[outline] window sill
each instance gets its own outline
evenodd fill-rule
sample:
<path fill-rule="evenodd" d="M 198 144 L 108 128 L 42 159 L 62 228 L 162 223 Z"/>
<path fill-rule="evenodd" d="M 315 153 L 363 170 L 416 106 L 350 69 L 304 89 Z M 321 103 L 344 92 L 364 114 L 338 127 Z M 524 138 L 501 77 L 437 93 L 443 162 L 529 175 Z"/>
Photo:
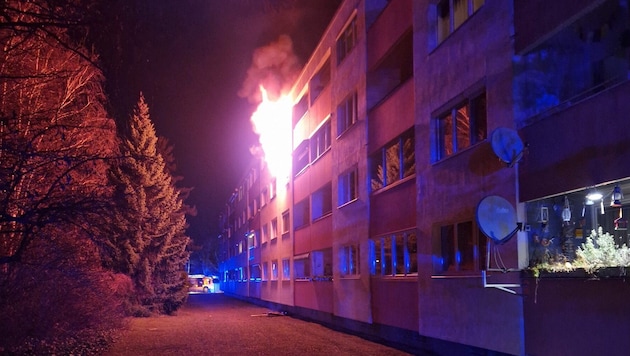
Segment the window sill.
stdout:
<path fill-rule="evenodd" d="M 416 176 L 416 174 L 415 173 L 386 186 L 373 191 L 372 190 L 372 195 L 376 195 L 384 192 L 411 181 L 415 180 Z"/>
<path fill-rule="evenodd" d="M 454 273 L 442 274 L 436 274 L 431 276 L 431 279 L 458 279 L 477 278 L 482 278 L 482 275 L 477 272 L 468 272 L 470 273 L 461 272 L 461 274 Z"/>
<path fill-rule="evenodd" d="M 609 279 L 621 278 L 626 279 L 628 276 L 630 271 L 630 267 L 619 266 L 617 267 L 604 267 L 592 271 L 588 271 L 582 268 L 578 268 L 568 271 L 558 271 L 556 272 L 547 270 L 529 269 L 522 270 L 522 278 L 546 278 L 569 279 L 573 278 L 590 280 Z"/>
<path fill-rule="evenodd" d="M 345 202 L 337 207 L 337 209 L 342 209 L 342 208 L 352 204 L 353 203 L 358 201 L 358 198 L 353 198 L 355 199 L 350 200 L 346 202 Z"/>

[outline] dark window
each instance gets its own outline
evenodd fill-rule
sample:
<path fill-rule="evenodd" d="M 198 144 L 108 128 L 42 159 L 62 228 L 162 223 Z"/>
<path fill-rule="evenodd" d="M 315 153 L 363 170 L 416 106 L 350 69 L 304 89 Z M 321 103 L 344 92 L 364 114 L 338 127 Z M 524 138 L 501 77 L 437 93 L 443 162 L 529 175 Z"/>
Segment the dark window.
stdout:
<path fill-rule="evenodd" d="M 341 104 L 338 105 L 336 113 L 337 113 L 337 135 L 340 135 L 344 132 L 358 120 L 357 103 L 357 95 L 356 91 L 346 97 Z"/>
<path fill-rule="evenodd" d="M 371 269 L 371 274 L 379 276 L 403 276 L 413 274 L 417 274 L 418 270 L 417 265 L 417 241 L 415 229 L 407 231 L 388 235 L 370 240 L 370 256 L 372 264 Z"/>
<path fill-rule="evenodd" d="M 337 41 L 337 63 L 340 63 L 350 52 L 354 48 L 356 44 L 357 38 L 356 17 L 351 20 L 351 21 L 348 25 L 342 32 L 340 36 Z"/>
<path fill-rule="evenodd" d="M 345 173 L 339 176 L 338 181 L 338 207 L 344 204 L 357 199 L 358 197 L 358 172 L 356 168 L 351 171 Z"/>
<path fill-rule="evenodd" d="M 312 206 L 312 219 L 315 220 L 320 218 L 331 213 L 332 211 L 332 184 L 329 182 L 321 188 L 312 194 L 312 200 L 311 198 Z"/>
<path fill-rule="evenodd" d="M 330 120 L 327 120 L 315 133 L 310 139 L 311 149 L 311 162 L 315 161 L 318 158 L 326 152 L 331 146 L 331 125 Z"/>
<path fill-rule="evenodd" d="M 402 84 L 413 76 L 413 39 L 412 31 L 408 31 L 390 50 L 384 57 L 377 67 L 370 70 L 367 77 L 367 104 L 368 108 L 372 108 L 379 103 Z"/>
<path fill-rule="evenodd" d="M 473 272 L 483 270 L 485 262 L 486 237 L 480 231 L 475 230 L 472 221 L 467 221 L 454 224 L 444 225 L 439 227 L 438 235 L 436 240 L 435 253 L 435 270 L 438 273 L 451 272 Z"/>
<path fill-rule="evenodd" d="M 475 12 L 485 3 L 485 0 L 441 0 L 436 7 L 437 17 L 435 33 L 436 33 L 438 43 L 442 42 L 446 38 L 459 27 Z"/>
<path fill-rule="evenodd" d="M 309 88 L 311 106 L 323 90 L 329 83 L 331 78 L 330 67 L 330 60 L 328 59 L 316 74 L 312 78 L 309 83 Z"/>
<path fill-rule="evenodd" d="M 311 222 L 310 221 L 309 199 L 306 198 L 295 204 L 294 209 L 294 230 L 307 225 Z"/>

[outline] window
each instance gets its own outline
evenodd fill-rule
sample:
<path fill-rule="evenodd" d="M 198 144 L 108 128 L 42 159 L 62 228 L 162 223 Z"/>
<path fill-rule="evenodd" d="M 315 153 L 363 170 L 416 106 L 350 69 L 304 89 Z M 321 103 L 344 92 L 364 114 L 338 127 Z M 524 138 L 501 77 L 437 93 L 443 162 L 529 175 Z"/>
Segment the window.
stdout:
<path fill-rule="evenodd" d="M 347 96 L 337 107 L 336 113 L 337 117 L 337 136 L 342 134 L 358 120 L 357 95 L 356 91 Z"/>
<path fill-rule="evenodd" d="M 310 222 L 309 198 L 308 197 L 295 204 L 294 209 L 294 229 L 298 229 L 309 224 Z"/>
<path fill-rule="evenodd" d="M 268 262 L 263 262 L 262 275 L 262 280 L 265 281 L 269 280 L 269 269 Z"/>
<path fill-rule="evenodd" d="M 342 32 L 340 36 L 337 41 L 336 47 L 337 51 L 337 63 L 340 63 L 350 52 L 355 46 L 357 41 L 356 17 L 354 17 Z"/>
<path fill-rule="evenodd" d="M 262 228 L 262 242 L 263 244 L 269 241 L 270 238 L 269 233 L 269 228 L 268 224 L 264 224 Z"/>
<path fill-rule="evenodd" d="M 290 260 L 288 259 L 283 259 L 282 262 L 282 279 L 285 280 L 290 280 Z"/>
<path fill-rule="evenodd" d="M 310 279 L 311 274 L 310 271 L 310 267 L 309 254 L 304 255 L 296 256 L 295 255 L 293 264 L 294 266 L 294 278 L 297 280 L 301 280 Z"/>
<path fill-rule="evenodd" d="M 413 32 L 409 29 L 397 42 L 389 51 L 375 68 L 371 69 L 367 74 L 366 104 L 368 109 L 372 109 L 391 93 L 413 76 Z"/>
<path fill-rule="evenodd" d="M 354 169 L 339 176 L 338 179 L 338 206 L 341 206 L 347 203 L 358 199 L 358 169 L 354 167 Z"/>
<path fill-rule="evenodd" d="M 279 273 L 278 268 L 279 268 L 277 260 L 273 260 L 271 263 L 271 280 L 278 280 Z"/>
<path fill-rule="evenodd" d="M 290 230 L 290 215 L 288 210 L 282 213 L 282 234 L 288 234 Z"/>
<path fill-rule="evenodd" d="M 277 182 L 275 178 L 270 182 L 269 187 L 269 192 L 270 200 L 274 198 L 276 196 L 277 192 L 277 187 L 276 182 Z"/>
<path fill-rule="evenodd" d="M 359 274 L 359 260 L 360 262 L 359 253 L 359 245 L 349 245 L 341 247 L 340 252 L 340 273 L 342 277 L 346 277 L 355 276 Z"/>
<path fill-rule="evenodd" d="M 486 99 L 485 92 L 484 92 L 462 102 L 443 113 L 435 121 L 435 130 L 436 134 L 435 143 L 435 154 L 434 161 L 440 160 L 486 139 L 487 135 L 487 122 Z"/>
<path fill-rule="evenodd" d="M 275 218 L 271 221 L 271 237 L 270 237 L 272 240 L 277 238 L 278 236 L 278 220 L 279 219 Z"/>
<path fill-rule="evenodd" d="M 482 234 L 474 229 L 472 221 L 466 221 L 458 223 L 439 226 L 434 242 L 434 255 L 438 258 L 434 258 L 434 269 L 436 273 L 461 272 L 473 272 L 482 270 L 485 263 L 485 257 L 486 239 Z"/>
<path fill-rule="evenodd" d="M 404 178 L 411 176 L 415 174 L 415 143 L 413 129 L 410 129 L 402 135 L 374 153 L 370 156 L 371 182 L 371 187 L 372 191 L 380 189 Z"/>
<path fill-rule="evenodd" d="M 485 0 L 443 0 L 438 3 L 436 8 L 437 16 L 436 28 L 437 42 L 440 43 L 458 28 L 475 12 L 484 4 Z"/>
<path fill-rule="evenodd" d="M 323 90 L 329 83 L 331 78 L 330 65 L 330 61 L 331 60 L 327 59 L 323 66 L 319 70 L 312 78 L 309 83 L 310 100 L 311 104 L 314 102 Z"/>
<path fill-rule="evenodd" d="M 257 247 L 257 241 L 255 232 L 252 229 L 247 235 L 247 245 L 248 249 L 252 249 L 256 247 Z"/>
<path fill-rule="evenodd" d="M 332 281 L 332 249 L 326 249 L 319 251 L 314 251 L 311 253 L 312 271 L 312 280 L 319 281 Z"/>
<path fill-rule="evenodd" d="M 294 152 L 293 156 L 294 164 L 294 174 L 297 175 L 309 164 L 309 143 L 307 139 L 300 144 Z"/>
<path fill-rule="evenodd" d="M 305 93 L 295 105 L 294 104 L 293 111 L 293 124 L 294 124 L 300 120 L 305 114 L 308 110 L 308 93 Z"/>
<path fill-rule="evenodd" d="M 312 218 L 313 221 L 331 213 L 332 213 L 332 184 L 329 182 L 321 188 L 312 194 L 311 206 Z"/>
<path fill-rule="evenodd" d="M 261 193 L 261 199 L 260 197 L 261 203 L 261 207 L 263 207 L 267 204 L 269 200 L 269 196 L 268 191 L 267 189 L 263 189 Z"/>
<path fill-rule="evenodd" d="M 324 122 L 324 123 L 314 134 L 310 139 L 311 148 L 311 162 L 315 161 L 318 158 L 324 154 L 331 146 L 331 124 L 329 119 Z"/>
<path fill-rule="evenodd" d="M 372 265 L 370 266 L 371 274 L 379 276 L 404 276 L 412 274 L 417 274 L 418 270 L 417 259 L 417 238 L 415 230 L 408 231 L 384 236 L 370 240 L 370 252 Z"/>
<path fill-rule="evenodd" d="M 530 118 L 535 119 L 540 114 L 563 103 L 576 103 L 602 90 L 627 80 L 630 64 L 627 51 L 630 38 L 627 30 L 630 26 L 630 15 L 627 1 L 604 1 L 603 3 L 566 26 L 528 52 L 513 57 L 514 79 L 514 114 L 519 127 L 528 126 Z"/>
<path fill-rule="evenodd" d="M 250 280 L 253 281 L 259 281 L 262 279 L 261 276 L 261 269 L 259 264 L 253 264 L 255 265 L 250 265 Z"/>

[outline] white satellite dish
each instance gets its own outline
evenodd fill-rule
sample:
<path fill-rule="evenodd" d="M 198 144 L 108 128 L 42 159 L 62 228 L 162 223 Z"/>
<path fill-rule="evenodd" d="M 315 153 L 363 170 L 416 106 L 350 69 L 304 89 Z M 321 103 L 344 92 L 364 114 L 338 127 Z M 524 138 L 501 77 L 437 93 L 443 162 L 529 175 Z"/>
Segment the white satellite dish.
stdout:
<path fill-rule="evenodd" d="M 491 135 L 491 143 L 494 153 L 498 156 L 500 160 L 506 163 L 510 168 L 521 159 L 524 149 L 524 145 L 522 141 L 515 130 L 503 127 L 496 128 Z"/>
<path fill-rule="evenodd" d="M 479 228 L 482 232 L 496 243 L 501 244 L 507 242 L 516 232 L 522 228 L 522 223 L 517 222 L 515 209 L 507 200 L 499 196 L 491 195 L 482 199 L 477 208 L 476 215 Z"/>

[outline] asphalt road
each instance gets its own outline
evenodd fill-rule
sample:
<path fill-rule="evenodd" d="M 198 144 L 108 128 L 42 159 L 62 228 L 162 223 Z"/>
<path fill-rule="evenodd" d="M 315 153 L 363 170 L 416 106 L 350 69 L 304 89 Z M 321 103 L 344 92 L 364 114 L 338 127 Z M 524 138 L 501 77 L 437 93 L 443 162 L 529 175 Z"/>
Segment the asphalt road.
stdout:
<path fill-rule="evenodd" d="M 351 335 L 332 330 L 321 325 L 286 316 L 268 316 L 271 310 L 237 300 L 221 294 L 195 294 L 189 296 L 187 304 L 174 316 L 164 316 L 145 318 L 135 318 L 130 321 L 129 327 L 113 345 L 105 355 L 209 355 L 408 355 L 407 353 Z"/>

